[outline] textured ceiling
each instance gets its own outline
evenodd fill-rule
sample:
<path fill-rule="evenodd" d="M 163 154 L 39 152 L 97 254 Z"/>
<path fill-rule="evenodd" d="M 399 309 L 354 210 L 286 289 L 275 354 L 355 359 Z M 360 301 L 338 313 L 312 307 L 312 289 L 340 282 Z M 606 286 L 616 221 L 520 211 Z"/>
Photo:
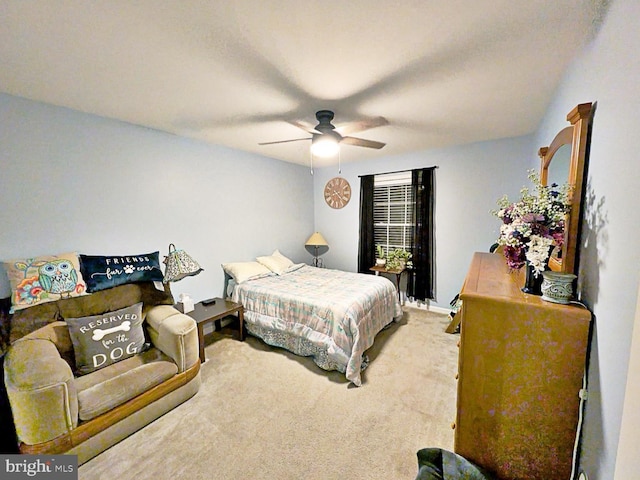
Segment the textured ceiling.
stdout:
<path fill-rule="evenodd" d="M 309 141 L 261 146 L 257 143 L 311 136 L 292 124 L 299 121 L 315 125 L 315 110 L 334 109 L 336 126 L 383 116 L 389 124 L 352 135 L 388 144 L 381 150 L 342 145 L 342 162 L 347 162 L 445 146 L 526 134 L 535 130 L 567 64 L 598 27 L 607 0 L 378 0 L 270 1 L 260 0 L 204 1 L 118 0 L 98 1 L 70 0 L 0 1 L 0 91 L 301 164 L 309 163 Z"/>

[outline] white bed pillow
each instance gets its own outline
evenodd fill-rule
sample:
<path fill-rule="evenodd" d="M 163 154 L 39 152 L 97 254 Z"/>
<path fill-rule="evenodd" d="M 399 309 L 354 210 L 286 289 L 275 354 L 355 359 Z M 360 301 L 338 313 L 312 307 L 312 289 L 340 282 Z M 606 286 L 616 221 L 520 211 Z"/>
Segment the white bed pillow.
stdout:
<path fill-rule="evenodd" d="M 249 261 L 247 262 L 235 262 L 223 264 L 222 265 L 223 270 L 234 279 L 236 283 L 241 283 L 248 280 L 268 275 L 272 273 L 267 267 L 255 261 Z"/>
<path fill-rule="evenodd" d="M 256 258 L 257 262 L 258 262 L 266 267 L 275 274 L 280 275 L 283 273 L 294 264 L 294 262 L 282 254 L 276 249 L 271 256 L 261 256 Z"/>

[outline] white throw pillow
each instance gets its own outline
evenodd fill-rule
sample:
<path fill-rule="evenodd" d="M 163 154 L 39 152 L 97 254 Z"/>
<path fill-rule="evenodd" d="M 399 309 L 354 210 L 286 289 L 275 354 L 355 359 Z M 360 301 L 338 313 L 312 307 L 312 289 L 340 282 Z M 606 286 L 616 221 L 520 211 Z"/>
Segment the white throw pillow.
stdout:
<path fill-rule="evenodd" d="M 223 264 L 222 265 L 223 270 L 234 279 L 236 283 L 241 283 L 248 280 L 271 274 L 271 271 L 265 266 L 255 261 L 250 261 L 248 262 L 235 262 Z"/>
<path fill-rule="evenodd" d="M 266 267 L 271 271 L 279 276 L 283 273 L 289 268 L 294 265 L 293 261 L 283 255 L 276 249 L 271 256 L 266 256 L 256 257 L 258 262 Z"/>

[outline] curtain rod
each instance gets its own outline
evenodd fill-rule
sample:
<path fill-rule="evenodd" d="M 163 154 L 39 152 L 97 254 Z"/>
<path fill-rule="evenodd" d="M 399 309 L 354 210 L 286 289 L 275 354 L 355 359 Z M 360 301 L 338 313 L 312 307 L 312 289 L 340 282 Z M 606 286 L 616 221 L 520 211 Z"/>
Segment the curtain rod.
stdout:
<path fill-rule="evenodd" d="M 373 174 L 359 175 L 358 178 L 362 178 L 362 177 L 370 175 L 383 175 L 401 173 L 407 172 L 411 172 L 415 170 L 418 170 L 426 168 L 437 169 L 440 167 L 438 166 L 434 166 L 430 167 L 425 167 L 413 169 L 408 169 L 395 171 L 378 173 Z"/>

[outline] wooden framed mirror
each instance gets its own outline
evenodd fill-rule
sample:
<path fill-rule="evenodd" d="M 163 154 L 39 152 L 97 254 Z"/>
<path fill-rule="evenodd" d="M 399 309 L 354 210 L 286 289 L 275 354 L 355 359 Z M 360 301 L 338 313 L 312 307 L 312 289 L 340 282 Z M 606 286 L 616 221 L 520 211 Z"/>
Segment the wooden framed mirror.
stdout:
<path fill-rule="evenodd" d="M 578 104 L 567 116 L 567 120 L 572 124 L 559 132 L 548 147 L 540 147 L 541 169 L 540 180 L 543 185 L 549 185 L 554 183 L 561 185 L 568 182 L 572 189 L 571 207 L 565 221 L 564 243 L 560 251 L 554 251 L 549 261 L 549 268 L 554 271 L 577 274 L 577 252 L 579 240 L 586 158 L 588 146 L 588 129 L 591 117 L 592 103 Z"/>

